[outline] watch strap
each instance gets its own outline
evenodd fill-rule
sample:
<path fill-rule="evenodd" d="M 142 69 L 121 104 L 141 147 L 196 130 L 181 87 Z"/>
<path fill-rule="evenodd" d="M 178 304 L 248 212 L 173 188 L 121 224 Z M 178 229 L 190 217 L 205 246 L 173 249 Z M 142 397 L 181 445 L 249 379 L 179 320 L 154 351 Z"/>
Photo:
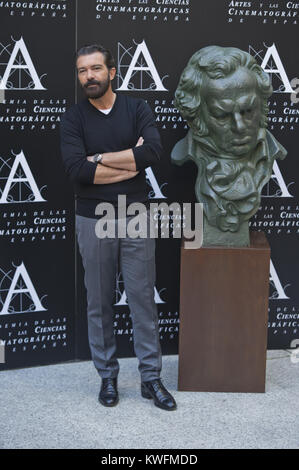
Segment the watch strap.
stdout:
<path fill-rule="evenodd" d="M 94 155 L 93 158 L 94 163 L 101 163 L 103 157 L 102 156 L 100 153 L 98 153 Z"/>

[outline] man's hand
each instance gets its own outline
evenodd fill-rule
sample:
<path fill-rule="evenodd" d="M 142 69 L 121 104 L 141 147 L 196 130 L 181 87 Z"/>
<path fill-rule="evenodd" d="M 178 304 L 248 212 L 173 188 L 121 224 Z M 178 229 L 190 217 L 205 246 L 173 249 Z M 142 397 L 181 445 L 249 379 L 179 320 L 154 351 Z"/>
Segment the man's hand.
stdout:
<path fill-rule="evenodd" d="M 128 170 L 136 173 L 136 164 L 134 156 L 132 149 L 128 149 L 122 151 L 116 152 L 112 152 L 102 153 L 102 159 L 101 164 L 105 166 L 117 169 Z M 140 137 L 136 143 L 136 147 L 143 145 L 144 141 L 143 137 Z M 93 156 L 86 156 L 87 160 L 93 162 Z"/>
<path fill-rule="evenodd" d="M 101 164 L 97 164 L 97 166 L 94 178 L 94 184 L 108 184 L 120 182 L 129 179 L 131 179 L 136 176 L 139 172 L 137 171 L 133 171 L 121 169 L 112 168 Z"/>
<path fill-rule="evenodd" d="M 136 147 L 143 145 L 144 141 L 143 137 L 139 137 L 138 141 L 136 145 Z"/>

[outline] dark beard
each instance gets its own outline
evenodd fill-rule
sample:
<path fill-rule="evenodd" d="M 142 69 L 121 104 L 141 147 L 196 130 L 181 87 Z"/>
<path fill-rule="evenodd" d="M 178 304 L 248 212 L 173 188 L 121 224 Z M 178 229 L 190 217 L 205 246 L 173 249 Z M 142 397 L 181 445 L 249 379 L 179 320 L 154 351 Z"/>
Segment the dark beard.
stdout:
<path fill-rule="evenodd" d="M 95 99 L 100 98 L 106 93 L 109 88 L 110 82 L 110 77 L 108 73 L 107 79 L 100 82 L 96 80 L 91 80 L 86 83 L 83 87 L 85 93 L 88 98 Z M 96 86 L 88 88 L 89 85 L 96 85 Z"/>

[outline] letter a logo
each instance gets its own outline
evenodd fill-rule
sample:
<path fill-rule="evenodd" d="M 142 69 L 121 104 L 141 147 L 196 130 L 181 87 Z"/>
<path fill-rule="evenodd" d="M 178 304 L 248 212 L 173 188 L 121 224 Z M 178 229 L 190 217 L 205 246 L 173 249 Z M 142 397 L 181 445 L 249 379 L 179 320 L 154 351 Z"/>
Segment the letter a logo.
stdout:
<path fill-rule="evenodd" d="M 45 201 L 40 192 L 22 150 L 16 157 L 12 166 L 4 188 L 0 197 L 0 204 L 6 203 L 43 202 Z"/>
<path fill-rule="evenodd" d="M 167 198 L 163 194 L 161 190 L 163 186 L 167 184 L 167 183 L 162 184 L 160 188 L 158 184 L 155 176 L 152 169 L 149 167 L 145 169 L 146 177 L 148 182 L 152 188 L 148 196 L 152 199 L 161 198 Z"/>
<path fill-rule="evenodd" d="M 16 269 L 4 303 L 0 315 L 16 314 L 23 313 L 29 313 L 47 310 L 43 307 L 35 289 L 26 269 L 23 262 L 16 268 Z"/>
<path fill-rule="evenodd" d="M 279 278 L 274 266 L 272 262 L 272 260 L 270 260 L 270 285 L 272 285 L 275 289 L 274 293 L 269 298 L 272 300 L 278 300 L 289 299 L 289 298 L 285 293 L 285 289 L 291 284 L 287 284 L 284 288 L 282 285 Z"/>
<path fill-rule="evenodd" d="M 145 41 L 144 40 L 139 44 L 137 46 L 135 52 L 132 56 L 131 51 L 130 53 L 131 48 L 125 49 L 122 44 L 118 43 L 118 68 L 119 72 L 118 79 L 118 91 L 167 91 L 162 82 L 163 78 L 161 79 L 158 73 Z M 122 75 L 124 69 L 127 69 L 124 78 Z M 119 79 L 123 80 L 121 86 L 119 86 Z M 130 59 L 130 63 L 126 62 Z"/>
<path fill-rule="evenodd" d="M 41 83 L 34 66 L 24 41 L 21 36 L 21 40 L 15 42 L 15 45 L 6 68 L 0 84 L 0 90 L 6 89 L 23 90 L 31 89 L 40 90 L 45 90 Z M 22 85 L 22 81 L 26 80 L 26 85 Z M 28 75 L 33 80 L 28 82 Z"/>
<path fill-rule="evenodd" d="M 261 65 L 265 72 L 269 74 L 275 74 L 282 82 L 284 89 L 282 89 L 282 84 L 278 90 L 274 90 L 274 92 L 287 93 L 294 93 L 284 68 L 276 47 L 274 43 L 268 48 Z M 270 68 L 266 68 L 271 59 L 271 63 Z M 272 65 L 273 61 L 275 63 Z"/>
<path fill-rule="evenodd" d="M 116 278 L 116 282 L 117 290 L 116 288 L 117 296 L 119 297 L 118 301 L 113 305 L 115 306 L 119 306 L 128 305 L 126 291 L 125 293 L 125 289 L 122 290 L 120 285 L 124 282 L 120 280 L 121 278 L 121 273 L 119 273 Z M 166 303 L 166 302 L 162 300 L 160 294 L 165 288 L 162 289 L 158 292 L 156 287 L 154 287 L 154 300 L 156 304 L 161 304 Z"/>
<path fill-rule="evenodd" d="M 290 194 L 288 187 L 295 183 L 294 182 L 290 182 L 287 186 L 286 184 L 283 177 L 279 167 L 276 160 L 275 162 L 274 160 L 273 168 L 273 172 L 271 176 L 271 181 L 269 181 L 265 187 L 264 194 L 263 192 L 262 197 L 277 197 L 290 198 L 294 197 L 294 196 Z M 274 190 L 269 187 L 275 186 Z M 272 180 L 272 185 L 271 183 Z"/>

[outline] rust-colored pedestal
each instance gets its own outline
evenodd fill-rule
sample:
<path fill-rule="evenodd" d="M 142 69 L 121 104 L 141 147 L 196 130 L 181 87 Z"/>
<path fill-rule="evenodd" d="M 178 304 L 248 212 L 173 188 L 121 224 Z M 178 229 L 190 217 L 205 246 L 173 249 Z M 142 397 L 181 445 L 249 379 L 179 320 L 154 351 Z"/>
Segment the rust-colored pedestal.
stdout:
<path fill-rule="evenodd" d="M 265 392 L 265 386 L 269 277 L 270 248 L 263 232 L 251 232 L 250 237 L 250 247 L 235 248 L 218 246 L 202 247 L 198 249 L 185 249 L 182 243 L 181 254 L 179 358 L 178 391 L 241 392 Z"/>

